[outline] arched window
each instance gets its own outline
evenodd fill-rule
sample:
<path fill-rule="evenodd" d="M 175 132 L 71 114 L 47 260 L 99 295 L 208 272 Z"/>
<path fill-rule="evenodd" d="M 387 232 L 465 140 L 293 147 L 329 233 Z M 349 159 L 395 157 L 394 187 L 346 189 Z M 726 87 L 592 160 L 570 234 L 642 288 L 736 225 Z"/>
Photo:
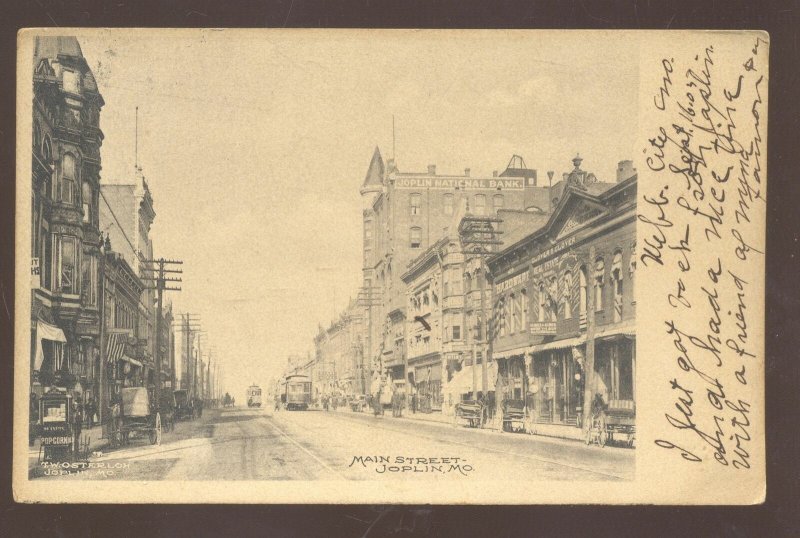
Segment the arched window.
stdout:
<path fill-rule="evenodd" d="M 62 157 L 60 199 L 64 203 L 71 204 L 75 204 L 75 187 L 77 178 L 76 159 L 72 154 L 67 153 Z"/>
<path fill-rule="evenodd" d="M 495 214 L 501 209 L 504 207 L 504 196 L 501 194 L 495 194 L 493 197 L 493 205 Z"/>
<path fill-rule="evenodd" d="M 527 291 L 524 287 L 520 292 L 521 314 L 521 330 L 527 331 L 528 321 L 528 300 Z"/>
<path fill-rule="evenodd" d="M 410 215 L 417 215 L 421 214 L 421 194 L 417 193 L 412 193 L 410 196 Z"/>
<path fill-rule="evenodd" d="M 547 290 L 548 294 L 547 302 L 549 315 L 548 317 L 548 321 L 556 321 L 558 316 L 558 304 L 557 300 L 558 294 L 558 281 L 556 276 L 552 276 L 549 281 Z"/>
<path fill-rule="evenodd" d="M 538 304 L 539 302 L 538 311 L 538 322 L 543 322 L 546 320 L 545 311 L 546 301 L 546 297 L 544 283 L 540 282 L 538 289 Z"/>
<path fill-rule="evenodd" d="M 470 293 L 472 290 L 472 277 L 470 273 L 465 271 L 464 276 L 464 284 L 465 290 L 464 288 L 465 293 Z"/>
<path fill-rule="evenodd" d="M 474 212 L 475 215 L 485 215 L 486 207 L 486 196 L 482 194 L 476 194 L 474 197 L 474 201 L 475 205 Z"/>
<path fill-rule="evenodd" d="M 52 143 L 49 136 L 45 134 L 42 144 L 42 155 L 45 161 L 45 164 L 50 164 L 52 160 Z"/>
<path fill-rule="evenodd" d="M 618 249 L 614 254 L 612 262 L 611 273 L 611 279 L 613 288 L 614 304 L 614 309 L 613 318 L 615 322 L 621 322 L 623 310 L 623 282 L 622 259 L 622 252 Z"/>
<path fill-rule="evenodd" d="M 452 193 L 445 193 L 443 196 L 443 210 L 445 215 L 453 215 L 454 211 L 454 197 Z"/>
<path fill-rule="evenodd" d="M 42 147 L 41 132 L 41 128 L 38 122 L 36 122 L 33 127 L 33 148 L 37 151 L 41 151 Z"/>
<path fill-rule="evenodd" d="M 603 310 L 603 291 L 605 271 L 604 261 L 602 257 L 598 257 L 595 262 L 595 311 L 599 311 Z"/>
<path fill-rule="evenodd" d="M 563 289 L 562 298 L 564 306 L 564 318 L 568 319 L 572 318 L 572 295 L 573 279 L 571 271 L 566 271 L 563 280 Z"/>
<path fill-rule="evenodd" d="M 587 287 L 587 272 L 585 266 L 581 266 L 579 272 L 579 314 L 582 320 L 585 320 L 586 315 L 587 311 L 588 300 Z"/>

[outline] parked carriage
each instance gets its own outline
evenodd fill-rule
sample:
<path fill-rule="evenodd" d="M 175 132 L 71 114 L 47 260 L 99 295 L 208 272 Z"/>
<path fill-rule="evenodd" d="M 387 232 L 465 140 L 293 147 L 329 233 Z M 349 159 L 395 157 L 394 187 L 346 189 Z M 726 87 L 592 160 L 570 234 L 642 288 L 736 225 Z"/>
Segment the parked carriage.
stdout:
<path fill-rule="evenodd" d="M 635 403 L 631 400 L 610 400 L 607 408 L 593 416 L 590 427 L 587 432 L 586 443 L 604 446 L 609 442 L 621 442 L 629 447 L 633 447 L 635 440 Z"/>
<path fill-rule="evenodd" d="M 454 426 L 458 426 L 461 420 L 465 425 L 474 428 L 483 428 L 486 422 L 487 408 L 485 404 L 479 401 L 463 401 L 456 404 L 455 409 L 454 422 Z"/>
<path fill-rule="evenodd" d="M 193 400 L 189 396 L 188 391 L 184 389 L 180 389 L 173 392 L 175 400 L 175 407 L 174 420 L 177 421 L 184 419 L 192 420 L 196 417 L 196 412 Z"/>
<path fill-rule="evenodd" d="M 117 446 L 128 444 L 132 433 L 134 437 L 140 434 L 147 434 L 151 444 L 161 444 L 162 436 L 162 424 L 161 415 L 145 387 L 129 387 L 121 389 L 121 400 L 115 404 L 112 411 L 112 422 L 111 439 L 112 445 Z"/>
<path fill-rule="evenodd" d="M 520 399 L 507 399 L 502 401 L 502 423 L 501 432 L 520 432 L 526 430 L 526 424 L 529 420 L 525 401 Z"/>

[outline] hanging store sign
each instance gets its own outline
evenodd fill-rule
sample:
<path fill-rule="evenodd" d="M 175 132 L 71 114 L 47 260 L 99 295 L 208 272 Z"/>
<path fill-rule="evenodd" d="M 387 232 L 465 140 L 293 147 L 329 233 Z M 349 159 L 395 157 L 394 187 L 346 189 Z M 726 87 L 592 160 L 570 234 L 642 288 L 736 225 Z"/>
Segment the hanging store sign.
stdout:
<path fill-rule="evenodd" d="M 530 323 L 530 332 L 535 335 L 552 336 L 556 334 L 556 322 L 552 321 L 544 322 L 540 322 L 536 321 Z"/>
<path fill-rule="evenodd" d="M 475 190 L 487 190 L 491 189 L 512 190 L 523 190 L 524 186 L 524 178 L 478 178 L 456 177 L 451 178 L 443 177 L 400 177 L 395 179 L 395 188 L 402 189 L 433 189 L 452 190 L 456 189 Z"/>
<path fill-rule="evenodd" d="M 31 280 L 30 284 L 32 289 L 38 289 L 40 286 L 41 278 L 41 274 L 40 259 L 37 257 L 31 257 Z"/>

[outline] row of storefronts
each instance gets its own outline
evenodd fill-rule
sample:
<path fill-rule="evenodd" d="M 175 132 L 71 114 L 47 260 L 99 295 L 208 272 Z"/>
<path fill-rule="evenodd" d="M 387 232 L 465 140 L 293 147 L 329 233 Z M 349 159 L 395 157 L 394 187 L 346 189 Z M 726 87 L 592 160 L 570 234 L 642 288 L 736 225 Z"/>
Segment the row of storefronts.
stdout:
<path fill-rule="evenodd" d="M 421 250 L 405 249 L 408 260 L 402 273 L 392 268 L 403 246 L 390 235 L 381 241 L 395 245 L 378 261 L 377 286 L 370 280 L 345 315 L 317 338 L 318 363 L 340 364 L 339 375 L 358 368 L 361 378 L 384 380 L 379 383 L 348 386 L 353 395 L 368 393 L 370 385 L 403 392 L 417 411 L 453 414 L 457 403 L 481 398 L 489 407 L 490 418 L 500 415 L 504 402 L 520 402 L 536 431 L 576 438 L 597 409 L 621 409 L 635 417 L 635 381 L 636 355 L 634 282 L 636 263 L 636 172 L 631 161 L 620 161 L 615 182 L 603 182 L 581 168 L 581 157 L 574 158 L 573 169 L 552 187 L 536 187 L 535 170 L 508 168 L 500 177 L 520 177 L 528 198 L 508 196 L 510 207 L 497 206 L 492 213 L 475 206 L 471 191 L 455 192 L 447 205 L 449 224 Z M 361 193 L 380 193 L 365 214 L 370 221 L 380 215 L 381 193 L 391 192 L 398 173 L 392 162 L 386 172 L 374 156 Z M 470 249 L 465 230 L 465 222 L 487 227 L 476 242 L 492 245 L 482 250 Z M 365 223 L 365 256 L 384 248 Z M 351 351 L 329 349 L 346 324 Z M 410 222 L 437 207 L 412 202 Z M 375 311 L 385 312 L 383 319 L 375 319 Z M 515 200 L 529 205 L 516 208 Z M 436 215 L 445 224 L 445 214 Z M 429 193 L 422 201 L 436 197 Z"/>
<path fill-rule="evenodd" d="M 39 397 L 55 389 L 72 395 L 72 400 L 87 410 L 87 421 L 101 418 L 104 410 L 101 402 L 108 402 L 121 386 L 155 386 L 155 356 L 162 357 L 162 387 L 173 383 L 174 362 L 171 306 L 167 307 L 157 325 L 152 290 L 143 260 L 153 259 L 149 230 L 155 216 L 147 183 L 140 174 L 127 186 L 100 184 L 102 132 L 99 126 L 100 111 L 104 102 L 77 40 L 73 37 L 43 36 L 35 38 L 33 85 L 31 268 L 31 421 L 36 423 Z M 157 351 L 154 326 L 160 326 L 162 347 Z"/>

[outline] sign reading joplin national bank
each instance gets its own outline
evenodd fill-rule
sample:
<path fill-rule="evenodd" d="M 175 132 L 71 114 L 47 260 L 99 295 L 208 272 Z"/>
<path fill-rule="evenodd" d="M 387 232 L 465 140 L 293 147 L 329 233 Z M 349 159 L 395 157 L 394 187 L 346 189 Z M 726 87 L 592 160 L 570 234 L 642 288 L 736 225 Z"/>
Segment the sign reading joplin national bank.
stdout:
<path fill-rule="evenodd" d="M 398 177 L 394 179 L 396 189 L 459 189 L 486 190 L 490 189 L 513 190 L 524 190 L 524 178 L 480 178 L 458 177 Z"/>

